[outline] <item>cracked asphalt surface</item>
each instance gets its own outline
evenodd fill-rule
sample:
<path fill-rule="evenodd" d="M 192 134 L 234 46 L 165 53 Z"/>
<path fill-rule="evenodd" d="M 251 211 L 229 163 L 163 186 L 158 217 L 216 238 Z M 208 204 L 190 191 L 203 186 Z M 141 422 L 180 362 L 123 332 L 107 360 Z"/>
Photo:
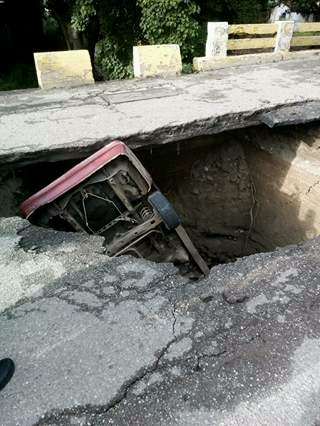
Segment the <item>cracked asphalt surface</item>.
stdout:
<path fill-rule="evenodd" d="M 114 139 L 120 139 L 126 142 L 130 148 L 135 148 L 167 143 L 218 133 L 229 130 L 264 124 L 271 126 L 287 124 L 303 123 L 320 119 L 319 51 L 299 52 L 300 59 L 270 64 L 236 67 L 166 79 L 129 80 L 118 82 L 109 82 L 65 90 L 60 89 L 45 91 L 39 89 L 0 93 L 0 115 L 1 129 L 0 164 L 7 165 L 12 162 L 35 162 L 87 156 Z"/>
<path fill-rule="evenodd" d="M 160 264 L 124 257 L 111 260 L 104 255 L 100 238 L 36 228 L 20 218 L 0 219 L 0 256 L 1 274 L 0 355 L 14 358 L 17 368 L 13 379 L 0 395 L 1 425 L 251 425 L 317 425 L 320 421 L 320 279 L 319 239 L 267 253 L 243 258 L 234 263 L 214 267 L 208 278 L 197 282 L 186 282 L 171 264 Z"/>

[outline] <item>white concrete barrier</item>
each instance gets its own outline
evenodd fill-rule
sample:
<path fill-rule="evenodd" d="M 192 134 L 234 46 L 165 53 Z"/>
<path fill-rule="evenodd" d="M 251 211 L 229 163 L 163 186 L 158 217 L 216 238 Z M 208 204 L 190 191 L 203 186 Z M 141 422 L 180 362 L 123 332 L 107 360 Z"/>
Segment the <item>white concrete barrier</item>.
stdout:
<path fill-rule="evenodd" d="M 228 22 L 208 22 L 207 31 L 206 51 L 205 56 L 210 57 L 222 58 L 227 56 L 228 32 Z"/>
<path fill-rule="evenodd" d="M 275 53 L 282 52 L 288 52 L 290 51 L 292 36 L 293 38 L 294 26 L 295 25 L 294 21 L 279 21 L 277 22 L 278 28 L 275 45 L 275 50 L 274 48 Z"/>

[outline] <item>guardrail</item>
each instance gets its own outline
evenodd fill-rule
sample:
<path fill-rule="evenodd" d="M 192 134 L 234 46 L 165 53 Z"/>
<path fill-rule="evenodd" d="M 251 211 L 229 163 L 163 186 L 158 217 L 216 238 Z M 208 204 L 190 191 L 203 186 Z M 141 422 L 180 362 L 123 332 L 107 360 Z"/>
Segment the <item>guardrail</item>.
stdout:
<path fill-rule="evenodd" d="M 314 22 L 312 23 L 303 23 L 295 24 L 294 29 L 294 35 L 291 41 L 291 46 L 294 47 L 316 46 L 320 46 L 320 22 Z M 314 33 L 318 33 L 318 35 L 314 35 Z M 309 32 L 309 35 L 305 34 Z"/>
<path fill-rule="evenodd" d="M 320 45 L 320 22 L 304 23 L 300 23 L 296 24 L 292 21 L 278 21 L 277 23 L 271 24 L 260 24 L 230 25 L 226 22 L 208 23 L 208 31 L 206 47 L 206 57 L 194 58 L 193 65 L 195 71 L 204 71 L 236 65 L 273 62 L 284 60 L 293 59 L 298 56 L 297 51 L 300 48 L 316 47 Z M 273 53 L 265 53 L 266 48 Z M 231 57 L 227 54 L 232 52 Z"/>
<path fill-rule="evenodd" d="M 259 35 L 273 35 L 272 37 L 250 38 L 228 39 L 227 48 L 229 50 L 242 50 L 255 49 L 274 48 L 276 44 L 276 39 L 275 34 L 277 34 L 278 28 L 276 24 L 270 24 L 252 25 L 230 25 L 228 29 L 228 36 L 233 35 L 237 36 L 242 34 L 254 36 Z"/>
<path fill-rule="evenodd" d="M 276 62 L 296 58 L 298 53 L 297 49 L 320 46 L 320 22 L 304 23 L 296 24 L 292 21 L 279 21 L 274 24 L 260 24 L 230 25 L 226 22 L 209 22 L 205 56 L 193 59 L 193 67 L 195 71 L 207 71 L 237 65 L 243 65 Z M 68 87 L 94 83 L 90 58 L 87 50 L 76 50 L 78 51 L 51 52 L 35 53 L 34 56 L 39 86 L 46 89 L 57 87 Z M 161 76 L 165 78 L 180 74 L 182 70 L 182 63 L 179 45 L 165 45 L 133 46 L 133 55 L 134 77 L 141 78 Z M 267 49 L 273 53 L 260 53 Z M 320 50 L 315 52 L 320 55 Z M 294 47 L 294 52 L 290 51 Z M 233 55 L 228 55 L 231 51 Z"/>

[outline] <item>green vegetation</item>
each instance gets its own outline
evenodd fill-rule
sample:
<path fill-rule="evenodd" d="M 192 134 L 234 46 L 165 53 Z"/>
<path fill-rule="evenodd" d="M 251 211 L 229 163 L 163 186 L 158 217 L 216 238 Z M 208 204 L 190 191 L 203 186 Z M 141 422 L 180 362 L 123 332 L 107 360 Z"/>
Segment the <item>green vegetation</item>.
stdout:
<path fill-rule="evenodd" d="M 0 90 L 12 90 L 30 88 L 34 88 L 38 87 L 38 84 L 35 71 L 34 65 L 29 63 L 20 63 L 14 65 L 9 72 L 5 72 L 0 75 Z"/>
<path fill-rule="evenodd" d="M 293 12 L 302 13 L 300 14 L 305 15 L 307 16 L 311 14 L 313 14 L 315 18 L 315 20 L 319 20 L 320 16 L 320 2 L 317 0 L 286 0 L 285 3 L 290 9 Z M 273 0 L 273 5 L 279 5 L 284 2 L 282 1 L 284 0 L 275 0 L 274 2 Z"/>
<path fill-rule="evenodd" d="M 208 0 L 203 2 L 198 2 L 205 18 L 209 16 L 209 20 L 226 21 L 230 23 L 256 23 L 265 22 L 267 21 L 270 9 L 269 0 L 230 0 L 212 1 Z"/>
<path fill-rule="evenodd" d="M 200 26 L 196 19 L 200 12 L 200 7 L 192 0 L 138 0 L 137 2 L 142 11 L 140 25 L 143 38 L 150 44 L 161 44 L 165 43 L 180 44 L 182 58 L 186 60 L 190 59 L 195 50 L 200 30 Z"/>
<path fill-rule="evenodd" d="M 191 57 L 203 54 L 206 34 L 206 22 L 211 21 L 227 21 L 231 23 L 245 23 L 266 22 L 270 4 L 269 0 L 30 0 L 24 3 L 17 0 L 5 0 L 0 6 L 0 46 L 8 60 L 0 70 L 0 91 L 13 88 L 32 87 L 36 84 L 32 53 L 38 51 L 73 49 L 88 49 L 94 66 L 95 78 L 100 80 L 132 77 L 132 46 L 140 44 L 163 43 L 176 43 L 180 45 L 184 63 L 183 69 L 186 73 L 191 71 Z M 318 0 L 290 0 L 289 3 L 296 6 L 303 13 L 315 12 L 319 9 Z"/>

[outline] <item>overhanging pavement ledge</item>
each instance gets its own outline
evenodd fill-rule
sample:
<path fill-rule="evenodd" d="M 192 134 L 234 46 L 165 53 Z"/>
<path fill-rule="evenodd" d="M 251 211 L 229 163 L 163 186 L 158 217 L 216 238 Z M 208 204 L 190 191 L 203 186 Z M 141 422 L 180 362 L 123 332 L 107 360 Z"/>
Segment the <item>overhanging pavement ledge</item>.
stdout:
<path fill-rule="evenodd" d="M 271 126 L 306 123 L 320 119 L 320 87 L 319 83 L 320 61 L 310 55 L 309 59 L 246 67 L 247 66 L 169 79 L 133 80 L 98 84 L 92 87 L 85 87 L 66 90 L 54 90 L 46 92 L 34 90 L 0 94 L 0 135 L 1 139 L 0 154 L 0 164 L 19 162 L 55 161 L 64 158 L 73 158 L 86 156 L 115 138 L 124 140 L 131 148 L 138 148 L 184 140 L 199 136 L 216 134 L 224 131 L 258 125 L 262 123 Z"/>

